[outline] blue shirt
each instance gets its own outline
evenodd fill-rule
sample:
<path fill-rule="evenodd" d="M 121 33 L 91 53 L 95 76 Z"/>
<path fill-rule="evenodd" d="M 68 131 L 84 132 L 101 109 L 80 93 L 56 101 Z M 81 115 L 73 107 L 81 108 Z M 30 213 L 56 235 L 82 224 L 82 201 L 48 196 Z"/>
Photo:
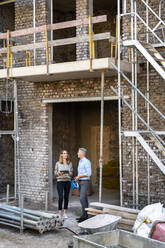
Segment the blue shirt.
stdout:
<path fill-rule="evenodd" d="M 91 168 L 91 163 L 88 159 L 84 157 L 83 159 L 80 159 L 78 166 L 78 176 L 86 175 L 88 177 L 80 178 L 80 180 L 89 180 L 92 173 Z"/>

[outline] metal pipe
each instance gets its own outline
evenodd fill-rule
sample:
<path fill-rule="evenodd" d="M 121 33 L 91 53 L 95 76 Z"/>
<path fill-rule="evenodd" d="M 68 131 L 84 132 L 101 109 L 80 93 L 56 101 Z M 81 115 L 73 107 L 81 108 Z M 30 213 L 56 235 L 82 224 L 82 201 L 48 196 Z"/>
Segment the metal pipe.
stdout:
<path fill-rule="evenodd" d="M 6 212 L 10 212 L 8 213 L 12 212 L 10 213 L 16 213 L 14 214 L 20 215 L 20 211 L 8 208 L 0 206 L 0 212 L 2 210 Z M 39 221 L 41 220 L 41 217 L 39 217 L 25 213 L 23 213 L 23 216 L 33 220 L 36 221 L 34 220 Z"/>
<path fill-rule="evenodd" d="M 56 218 L 57 218 L 58 215 L 57 214 L 47 213 L 36 210 L 24 209 L 24 213 L 27 213 L 32 214 L 36 216 L 41 216 L 45 218 L 51 218 L 49 219 Z M 12 206 L 7 205 L 9 206 L 6 207 L 14 209 L 18 209 L 20 211 L 22 210 L 18 207 Z M 7 206 L 5 205 L 3 204 L 3 206 Z"/>
<path fill-rule="evenodd" d="M 6 197 L 6 204 L 10 203 L 9 202 L 9 186 L 10 188 L 9 184 L 7 184 Z"/>
<path fill-rule="evenodd" d="M 162 1 L 164 0 L 160 0 L 159 3 L 159 15 L 160 19 L 162 15 L 161 7 L 162 9 Z M 147 3 L 148 5 L 148 0 L 146 1 Z"/>
<path fill-rule="evenodd" d="M 93 70 L 92 65 L 93 60 L 92 62 L 93 58 L 93 51 L 92 47 L 93 48 L 92 44 L 93 44 L 92 34 L 93 34 L 92 20 L 92 16 L 89 15 L 89 47 L 90 61 L 90 72 L 94 71 Z"/>
<path fill-rule="evenodd" d="M 48 191 L 46 191 L 45 194 L 45 210 L 47 213 L 48 209 Z"/>
<path fill-rule="evenodd" d="M 123 13 L 126 14 L 127 10 L 127 1 L 125 0 L 122 1 L 123 9 Z"/>
<path fill-rule="evenodd" d="M 135 206 L 135 139 L 136 138 L 132 137 L 132 182 L 133 188 L 132 192 L 133 200 L 133 206 Z M 132 82 L 133 86 L 135 84 L 135 80 L 134 76 L 135 72 L 134 63 L 134 59 L 135 49 L 133 48 L 131 48 L 131 62 L 132 72 L 131 74 L 132 78 Z M 134 40 L 134 17 L 135 16 L 131 15 L 131 39 Z M 134 103 L 135 97 L 135 93 L 133 88 L 132 87 L 131 94 L 131 98 L 132 108 L 135 109 L 135 101 Z M 133 111 L 132 114 L 132 130 L 135 130 L 135 115 Z M 135 1 L 131 0 L 131 12 L 134 12 L 134 2 Z"/>
<path fill-rule="evenodd" d="M 0 224 L 5 225 L 16 228 L 18 228 L 19 230 L 20 226 L 13 224 L 1 221 L 0 220 Z"/>
<path fill-rule="evenodd" d="M 139 196 L 139 174 L 138 169 L 139 171 L 138 164 L 138 142 L 136 138 L 135 143 L 135 156 L 136 172 L 136 208 L 138 208 Z M 135 0 L 134 3 L 134 10 L 135 14 L 134 19 L 134 28 L 135 36 L 135 40 L 137 40 L 137 15 L 136 17 L 137 9 L 137 4 Z M 137 50 L 135 50 L 135 59 L 134 63 L 135 73 L 135 87 L 138 88 L 137 85 L 138 81 L 137 80 L 137 76 L 138 72 L 137 67 Z M 138 111 L 138 104 L 137 91 L 135 91 L 135 96 L 134 94 L 135 99 L 135 103 L 134 108 L 137 113 Z M 134 115 L 135 121 L 135 129 L 137 132 L 138 128 L 138 119 L 136 114 Z"/>
<path fill-rule="evenodd" d="M 0 217 L 4 217 L 3 218 L 15 220 L 21 222 L 21 217 L 17 216 L 13 214 L 7 214 L 4 212 L 0 211 Z M 27 219 L 24 218 L 24 224 L 28 224 L 36 226 L 38 223 L 38 222 Z"/>
<path fill-rule="evenodd" d="M 53 0 L 51 0 L 51 24 L 53 24 Z M 53 65 L 53 46 L 51 46 L 51 62 Z M 53 41 L 53 30 L 51 30 L 51 41 Z"/>
<path fill-rule="evenodd" d="M 15 200 L 16 198 L 16 194 L 20 195 L 20 171 L 19 156 L 19 143 L 18 126 L 18 110 L 17 87 L 17 83 L 18 82 L 14 81 L 14 129 L 15 133 L 14 138 L 14 149 L 15 159 L 14 157 L 15 163 L 14 161 L 15 167 Z M 20 196 L 18 198 L 18 204 L 20 204 Z M 17 190 L 17 182 L 18 184 L 18 193 Z"/>
<path fill-rule="evenodd" d="M 150 204 L 150 158 L 148 152 L 147 154 L 147 184 L 148 205 Z M 147 83 L 147 99 L 151 98 L 150 97 L 149 91 L 150 89 L 150 67 L 148 59 L 147 62 L 147 79 L 146 77 Z M 150 106 L 148 102 L 147 103 L 147 124 L 150 125 Z M 150 26 L 149 25 L 149 12 L 147 7 L 146 8 L 146 20 L 147 26 Z M 146 28 L 146 42 L 149 43 L 149 36 L 148 27 L 147 27 Z M 150 0 L 146 0 L 147 5 L 148 5 L 149 1 Z"/>
<path fill-rule="evenodd" d="M 0 203 L 2 201 L 6 201 L 6 197 L 2 198 L 0 198 Z M 14 200 L 15 198 L 15 196 L 11 196 L 13 197 L 9 197 L 9 200 Z"/>
<path fill-rule="evenodd" d="M 123 206 L 123 193 L 122 176 L 122 150 L 121 127 L 122 122 L 121 121 L 121 76 L 119 72 L 121 67 L 121 53 L 120 55 L 121 47 L 121 36 L 120 32 L 121 28 L 121 22 L 120 24 L 121 19 L 120 12 L 121 5 L 120 4 L 120 0 L 118 0 L 117 3 L 117 11 L 118 29 L 118 94 L 119 98 L 118 103 L 118 113 L 119 131 L 119 164 L 120 182 L 120 206 Z"/>
<path fill-rule="evenodd" d="M 24 197 L 22 193 L 21 196 L 21 210 L 20 215 L 21 213 L 20 217 L 21 215 L 20 228 L 20 232 L 23 233 L 24 225 L 24 219 L 23 212 L 24 208 L 23 210 L 24 206 Z"/>
<path fill-rule="evenodd" d="M 99 162 L 100 170 L 100 174 L 99 191 L 99 202 L 103 201 L 102 200 L 102 178 L 103 162 L 103 146 L 104 130 L 104 87 L 105 75 L 103 70 L 101 73 L 101 105 L 100 122 L 100 157 Z"/>
<path fill-rule="evenodd" d="M 33 28 L 36 28 L 36 0 L 33 0 Z M 34 65 L 36 65 L 36 48 L 34 47 L 34 51 L 33 49 L 34 53 Z M 35 45 L 36 41 L 36 34 L 34 31 L 33 37 L 33 41 L 34 45 Z"/>

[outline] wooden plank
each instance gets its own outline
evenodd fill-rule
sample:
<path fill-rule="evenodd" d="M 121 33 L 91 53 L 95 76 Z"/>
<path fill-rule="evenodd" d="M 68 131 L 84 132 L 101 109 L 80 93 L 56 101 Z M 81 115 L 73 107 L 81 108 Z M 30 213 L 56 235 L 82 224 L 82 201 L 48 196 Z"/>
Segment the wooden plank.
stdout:
<path fill-rule="evenodd" d="M 136 219 L 137 215 L 124 212 L 120 211 L 118 211 L 107 209 L 100 210 L 91 208 L 87 208 L 86 210 L 90 213 L 105 214 L 109 214 L 122 217 L 122 219 L 129 220 L 134 222 Z"/>
<path fill-rule="evenodd" d="M 121 219 L 119 222 L 119 224 L 123 224 L 126 225 L 134 227 L 133 226 L 135 221 L 127 219 Z"/>
<path fill-rule="evenodd" d="M 87 35 L 83 35 L 85 36 L 76 37 L 61 39 L 50 41 L 49 40 L 48 45 L 49 47 L 54 46 L 54 47 L 59 46 L 74 44 L 81 42 L 86 42 L 89 40 L 89 36 Z M 27 50 L 33 50 L 34 48 L 36 49 L 45 48 L 45 42 L 39 42 L 41 43 L 37 43 L 33 44 L 34 43 L 24 45 L 12 46 L 10 47 L 10 51 L 14 53 Z M 111 33 L 105 32 L 107 33 L 102 33 L 93 35 L 93 40 L 95 41 L 104 40 L 108 39 L 110 42 L 114 42 L 115 41 L 115 37 L 113 37 L 109 34 Z M 1 48 L 0 51 L 1 55 L 3 53 L 7 53 L 7 48 Z"/>
<path fill-rule="evenodd" d="M 86 18 L 82 20 L 76 20 L 64 22 L 52 24 L 48 25 L 47 28 L 48 31 L 55 30 L 70 28 L 79 26 L 84 25 L 88 25 L 89 23 L 89 22 L 88 18 Z M 23 29 L 15 31 L 10 32 L 10 36 L 11 38 L 23 36 L 32 34 L 36 33 L 45 32 L 45 25 L 42 26 L 34 28 L 33 27 L 31 28 Z M 107 16 L 105 15 L 100 16 L 92 17 L 92 24 L 100 23 L 102 22 L 106 22 L 107 20 Z M 7 33 L 2 33 L 4 34 L 0 34 L 0 39 L 7 39 Z"/>
<path fill-rule="evenodd" d="M 90 203 L 91 208 L 92 207 L 96 207 L 103 208 L 112 209 L 125 212 L 137 214 L 141 211 L 135 209 L 127 208 L 114 205 L 111 205 L 103 203 L 95 202 L 94 202 Z"/>
<path fill-rule="evenodd" d="M 104 208 L 103 211 L 103 213 L 106 213 L 114 215 L 120 216 L 125 219 L 135 220 L 133 221 L 135 221 L 137 217 L 137 214 L 133 214 L 121 211 L 110 209 L 108 209 Z"/>
<path fill-rule="evenodd" d="M 86 208 L 85 210 L 90 213 L 103 214 L 105 213 L 101 210 L 90 208 Z"/>
<path fill-rule="evenodd" d="M 87 212 L 89 216 L 90 215 L 95 216 L 99 214 L 97 213 L 91 212 Z"/>
<path fill-rule="evenodd" d="M 123 230 L 132 232 L 132 226 L 127 225 L 119 223 L 117 226 L 118 229 L 122 229 Z"/>

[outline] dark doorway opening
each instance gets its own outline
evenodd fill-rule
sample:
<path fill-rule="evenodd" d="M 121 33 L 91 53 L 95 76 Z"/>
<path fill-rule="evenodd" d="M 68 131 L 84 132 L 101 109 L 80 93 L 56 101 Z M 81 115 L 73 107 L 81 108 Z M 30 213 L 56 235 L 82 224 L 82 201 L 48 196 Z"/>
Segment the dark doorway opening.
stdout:
<path fill-rule="evenodd" d="M 66 149 L 70 153 L 74 169 L 74 176 L 77 172 L 78 157 L 77 159 L 77 151 L 79 147 L 84 147 L 88 149 L 87 156 L 92 162 L 92 184 L 97 186 L 99 181 L 99 157 L 100 135 L 100 102 L 76 102 L 71 103 L 57 103 L 53 104 L 53 167 L 58 160 L 59 156 L 61 150 Z M 106 101 L 105 104 L 104 127 L 104 157 L 103 161 L 104 165 L 103 174 L 103 187 L 111 189 L 119 189 L 119 179 L 118 160 L 119 156 L 118 151 L 118 102 L 114 100 L 115 101 Z"/>

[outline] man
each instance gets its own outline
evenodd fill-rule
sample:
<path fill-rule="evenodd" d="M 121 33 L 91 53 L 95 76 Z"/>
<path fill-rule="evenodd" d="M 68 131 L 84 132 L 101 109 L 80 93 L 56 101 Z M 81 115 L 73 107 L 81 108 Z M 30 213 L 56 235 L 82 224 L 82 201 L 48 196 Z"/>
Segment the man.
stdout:
<path fill-rule="evenodd" d="M 91 170 L 91 162 L 86 158 L 86 154 L 87 150 L 84 148 L 79 148 L 78 153 L 79 162 L 78 167 L 78 176 L 74 178 L 76 182 L 79 181 L 80 187 L 80 201 L 82 208 L 82 215 L 81 217 L 77 219 L 79 223 L 87 219 L 88 217 L 87 213 L 84 209 L 88 207 L 88 201 L 87 194 L 89 183 L 90 178 L 92 173 Z"/>

